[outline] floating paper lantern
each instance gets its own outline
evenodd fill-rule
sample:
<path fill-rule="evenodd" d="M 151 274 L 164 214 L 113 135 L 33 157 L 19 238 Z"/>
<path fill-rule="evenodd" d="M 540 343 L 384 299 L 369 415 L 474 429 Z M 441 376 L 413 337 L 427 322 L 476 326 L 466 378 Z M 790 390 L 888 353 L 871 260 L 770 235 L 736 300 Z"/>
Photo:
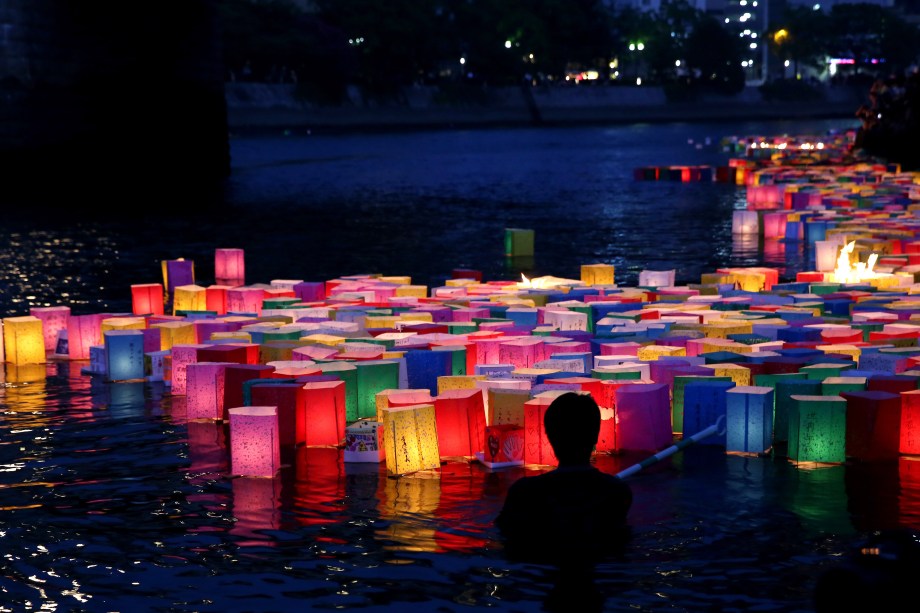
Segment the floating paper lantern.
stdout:
<path fill-rule="evenodd" d="M 482 461 L 488 466 L 494 467 L 524 464 L 524 427 L 508 424 L 487 426 L 484 431 Z"/>
<path fill-rule="evenodd" d="M 473 457 L 477 452 L 482 451 L 482 443 L 486 426 L 483 393 L 480 389 L 447 390 L 434 399 L 439 451 L 442 457 Z"/>
<path fill-rule="evenodd" d="M 164 315 L 164 289 L 162 284 L 158 283 L 150 284 L 131 284 L 132 308 L 133 314 L 138 315 Z"/>
<path fill-rule="evenodd" d="M 726 450 L 730 451 L 763 454 L 772 446 L 773 434 L 773 388 L 760 386 L 736 386 L 726 391 Z"/>
<path fill-rule="evenodd" d="M 455 376 L 442 376 L 438 378 L 438 388 L 437 393 L 440 395 L 447 391 L 452 390 L 481 389 L 477 385 L 477 381 L 483 381 L 487 378 L 483 375 L 465 375 Z"/>
<path fill-rule="evenodd" d="M 115 381 L 125 381 L 143 379 L 145 375 L 144 352 L 143 348 L 144 336 L 140 330 L 111 330 L 104 333 L 104 342 L 106 361 L 106 372 L 108 380 Z"/>
<path fill-rule="evenodd" d="M 280 470 L 281 465 L 277 408 L 273 406 L 250 406 L 229 408 L 231 455 L 231 472 L 235 475 L 255 477 L 272 477 Z"/>
<path fill-rule="evenodd" d="M 434 469 L 440 467 L 440 454 L 438 446 L 436 414 L 434 404 L 422 404 L 403 407 L 393 407 L 384 410 L 384 424 L 386 459 L 386 466 L 389 473 L 395 475 L 403 475 L 423 470 Z"/>
<path fill-rule="evenodd" d="M 189 420 L 201 419 L 220 420 L 224 418 L 225 383 L 225 373 L 228 363 L 218 362 L 196 362 L 186 365 L 186 382 L 187 414 Z"/>
<path fill-rule="evenodd" d="M 840 245 L 838 241 L 834 240 L 819 240 L 815 242 L 815 270 L 822 272 L 833 272 L 837 266 L 838 254 L 840 250 Z"/>
<path fill-rule="evenodd" d="M 920 389 L 900 393 L 901 403 L 901 418 L 900 431 L 899 452 L 903 454 L 920 455 Z"/>
<path fill-rule="evenodd" d="M 160 345 L 156 350 L 169 350 L 175 345 L 182 345 L 195 344 L 197 340 L 197 336 L 195 326 L 192 322 L 184 321 L 178 322 L 166 322 L 152 325 L 150 329 L 156 329 L 159 333 L 160 339 Z"/>
<path fill-rule="evenodd" d="M 790 377 L 775 381 L 774 388 L 774 442 L 785 442 L 789 440 L 789 420 L 794 411 L 796 402 L 793 397 L 797 396 L 820 395 L 822 391 L 822 381 L 805 378 L 804 373 L 785 373 Z M 799 378 L 791 378 L 795 374 Z"/>
<path fill-rule="evenodd" d="M 162 262 L 162 269 L 164 281 L 168 297 L 171 301 L 176 286 L 190 285 L 194 284 L 195 279 L 194 270 L 194 262 L 183 258 L 172 260 L 166 260 Z"/>
<path fill-rule="evenodd" d="M 544 416 L 547 409 L 555 398 L 538 397 L 524 402 L 524 460 L 526 464 L 534 464 L 554 466 L 559 463 L 544 430 Z"/>
<path fill-rule="evenodd" d="M 362 463 L 367 462 L 378 463 L 385 460 L 383 424 L 371 419 L 361 419 L 347 426 L 345 436 L 345 445 L 343 455 L 344 462 Z"/>
<path fill-rule="evenodd" d="M 290 380 L 254 379 L 243 383 L 244 403 L 259 406 L 275 406 L 277 410 L 278 434 L 278 442 L 281 448 L 286 450 L 295 448 L 297 441 L 297 413 L 301 398 L 303 384 L 294 382 Z"/>
<path fill-rule="evenodd" d="M 356 368 L 357 408 L 357 418 L 376 417 L 376 393 L 388 389 L 399 389 L 399 363 L 394 360 L 368 360 L 354 363 Z"/>
<path fill-rule="evenodd" d="M 511 257 L 534 256 L 534 230 L 530 229 L 510 228 L 506 228 L 504 241 L 505 249 L 505 255 Z"/>
<path fill-rule="evenodd" d="M 889 460 L 896 459 L 899 455 L 899 448 L 901 437 L 901 398 L 899 394 L 880 391 L 855 391 L 840 394 L 846 402 L 846 456 L 865 461 Z"/>
<path fill-rule="evenodd" d="M 259 317 L 262 313 L 262 305 L 264 298 L 264 292 L 261 288 L 245 287 L 237 287 L 232 289 L 227 290 L 227 308 L 228 312 L 241 313 L 253 313 Z"/>
<path fill-rule="evenodd" d="M 408 382 L 408 387 L 416 389 L 426 388 L 433 394 L 437 394 L 438 381 L 439 377 L 452 374 L 452 365 L 453 359 L 451 354 L 442 351 L 420 350 L 412 350 L 405 353 Z"/>
<path fill-rule="evenodd" d="M 359 420 L 358 411 L 358 376 L 356 365 L 343 362 L 331 362 L 318 365 L 324 374 L 331 374 L 345 381 L 346 385 L 346 421 L 351 422 Z M 374 404 L 374 409 L 376 413 L 376 404 Z"/>
<path fill-rule="evenodd" d="M 716 382 L 722 383 L 726 382 L 730 383 L 729 387 L 734 384 L 729 377 L 717 377 L 705 375 L 700 373 L 696 374 L 679 374 L 675 373 L 671 387 L 672 391 L 672 428 L 675 433 L 684 433 L 683 425 L 684 421 L 685 390 L 687 385 L 694 383 L 706 384 Z M 703 424 L 703 428 L 716 422 L 706 415 L 707 423 Z M 724 410 L 724 401 L 721 406 Z M 723 410 L 720 414 L 725 414 Z"/>
<path fill-rule="evenodd" d="M 727 392 L 735 386 L 734 382 L 710 378 L 703 378 L 695 379 L 684 386 L 684 412 L 681 431 L 685 440 L 717 423 L 719 419 L 726 417 L 728 400 Z M 726 432 L 716 432 L 698 442 L 703 445 L 726 445 Z"/>
<path fill-rule="evenodd" d="M 432 403 L 434 401 L 430 390 L 426 389 L 388 389 L 375 393 L 376 420 L 382 422 L 383 418 L 383 410 L 390 407 Z"/>
<path fill-rule="evenodd" d="M 734 210 L 732 217 L 732 233 L 736 235 L 757 235 L 759 232 L 758 214 L 756 210 Z"/>
<path fill-rule="evenodd" d="M 296 439 L 298 444 L 302 443 L 307 446 L 336 446 L 341 444 L 346 435 L 345 382 L 340 380 L 331 381 L 309 382 L 304 384 L 300 396 L 296 417 Z"/>
<path fill-rule="evenodd" d="M 243 249 L 229 248 L 219 248 L 215 250 L 215 280 L 219 285 L 237 286 L 245 284 L 245 258 Z"/>
<path fill-rule="evenodd" d="M 210 353 L 205 361 L 222 361 L 227 363 L 224 372 L 224 397 L 223 406 L 226 408 L 238 406 L 244 406 L 243 397 L 243 384 L 247 381 L 267 378 L 274 369 L 270 366 L 258 364 L 237 364 L 230 360 L 214 359 Z M 205 352 L 205 348 L 198 351 Z"/>
<path fill-rule="evenodd" d="M 544 359 L 545 354 L 544 351 L 545 344 L 542 339 L 526 337 L 521 339 L 510 340 L 499 344 L 499 354 L 498 359 L 500 364 L 510 364 L 517 368 L 531 368 L 538 362 Z"/>
<path fill-rule="evenodd" d="M 171 357 L 172 355 L 170 378 L 171 383 L 170 392 L 174 395 L 185 395 L 186 391 L 186 369 L 188 364 L 198 361 L 197 356 L 198 349 L 210 347 L 209 345 L 201 344 L 190 344 L 188 345 L 174 345 L 171 350 Z"/>
<path fill-rule="evenodd" d="M 173 310 L 173 314 L 184 312 L 206 311 L 207 307 L 206 287 L 191 284 L 174 287 Z"/>
<path fill-rule="evenodd" d="M 846 417 L 847 401 L 839 396 L 824 396 L 792 395 L 793 409 L 789 416 L 788 444 L 787 455 L 793 462 L 842 463 L 846 460 Z"/>
<path fill-rule="evenodd" d="M 219 315 L 225 315 L 227 312 L 227 292 L 234 286 L 226 285 L 211 285 L 206 288 L 205 295 L 205 307 L 207 311 L 211 311 Z"/>
<path fill-rule="evenodd" d="M 46 359 L 45 344 L 41 320 L 34 316 L 28 316 L 8 317 L 3 319 L 4 332 L 3 337 L 6 361 L 14 365 L 37 364 L 44 363 Z"/>
<path fill-rule="evenodd" d="M 60 332 L 67 330 L 69 319 L 71 315 L 70 307 L 62 306 L 57 307 L 34 307 L 30 309 L 30 315 L 37 317 L 42 322 L 42 326 L 45 352 L 53 352 L 57 353 L 57 346 Z M 59 352 L 66 353 L 66 350 Z"/>
<path fill-rule="evenodd" d="M 642 270 L 639 275 L 639 285 L 645 287 L 669 287 L 674 286 L 676 270 L 663 270 L 659 271 L 653 270 Z"/>
<path fill-rule="evenodd" d="M 597 263 L 599 264 L 590 264 L 581 266 L 581 281 L 588 286 L 599 285 L 614 285 L 614 265 Z"/>
<path fill-rule="evenodd" d="M 526 389 L 504 389 L 489 386 L 485 391 L 487 400 L 487 421 L 489 425 L 511 424 L 524 427 L 524 405 L 530 398 L 529 384 Z M 482 383 L 493 383 L 488 380 Z"/>
<path fill-rule="evenodd" d="M 630 384 L 623 385 L 616 389 L 615 395 L 617 422 L 617 445 L 621 450 L 656 451 L 672 445 L 673 440 L 669 390 L 666 384 Z"/>

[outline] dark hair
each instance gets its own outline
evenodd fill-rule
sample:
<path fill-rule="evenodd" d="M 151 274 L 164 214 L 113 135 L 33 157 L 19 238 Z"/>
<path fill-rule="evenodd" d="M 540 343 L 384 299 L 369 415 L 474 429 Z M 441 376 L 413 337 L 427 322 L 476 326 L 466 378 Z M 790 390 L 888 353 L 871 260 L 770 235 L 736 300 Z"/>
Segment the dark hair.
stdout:
<path fill-rule="evenodd" d="M 544 416 L 544 427 L 546 435 L 557 457 L 560 462 L 587 462 L 598 440 L 601 419 L 598 405 L 590 394 L 568 392 L 557 397 L 548 407 Z"/>

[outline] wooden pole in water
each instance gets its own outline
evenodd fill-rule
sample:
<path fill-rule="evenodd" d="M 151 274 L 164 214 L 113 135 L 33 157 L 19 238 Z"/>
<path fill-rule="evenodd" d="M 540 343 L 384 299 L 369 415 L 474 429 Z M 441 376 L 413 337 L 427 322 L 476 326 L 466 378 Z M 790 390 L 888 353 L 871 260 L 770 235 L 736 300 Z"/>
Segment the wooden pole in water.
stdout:
<path fill-rule="evenodd" d="M 633 465 L 619 472 L 615 476 L 621 479 L 628 477 L 653 464 L 687 447 L 720 431 L 725 418 L 721 415 L 716 423 L 694 434 L 636 464 Z"/>

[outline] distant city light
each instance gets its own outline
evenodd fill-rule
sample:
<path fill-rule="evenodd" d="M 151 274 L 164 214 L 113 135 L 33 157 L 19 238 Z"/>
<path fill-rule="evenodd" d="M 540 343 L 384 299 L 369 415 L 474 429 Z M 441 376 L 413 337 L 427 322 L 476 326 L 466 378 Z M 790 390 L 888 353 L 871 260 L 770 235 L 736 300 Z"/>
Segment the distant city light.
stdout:
<path fill-rule="evenodd" d="M 630 43 L 629 48 L 630 51 L 634 51 L 636 49 L 636 45 L 634 43 Z"/>
<path fill-rule="evenodd" d="M 641 77 L 637 77 L 636 80 L 636 85 L 641 87 L 642 81 Z"/>
<path fill-rule="evenodd" d="M 681 65 L 681 61 L 680 60 L 676 60 L 675 62 L 675 66 L 678 67 L 682 66 Z"/>
<path fill-rule="evenodd" d="M 740 0 L 739 4 L 741 5 L 739 6 L 746 6 L 747 4 L 747 0 Z"/>
<path fill-rule="evenodd" d="M 730 23 L 729 17 L 728 19 L 727 16 L 724 20 L 724 21 L 726 24 Z"/>
<path fill-rule="evenodd" d="M 466 61 L 465 57 L 461 57 L 459 61 L 460 64 L 463 65 L 467 62 Z"/>
<path fill-rule="evenodd" d="M 758 6 L 758 2 L 755 0 L 752 4 L 753 7 L 757 7 Z"/>
<path fill-rule="evenodd" d="M 813 10 L 816 11 L 820 10 L 821 9 L 821 5 L 819 4 L 814 4 L 813 6 Z"/>
<path fill-rule="evenodd" d="M 637 45 L 637 49 L 640 51 L 644 50 L 644 43 L 640 42 Z"/>
<path fill-rule="evenodd" d="M 785 67 L 789 67 L 790 66 L 790 62 L 788 59 L 784 61 L 784 65 Z"/>
<path fill-rule="evenodd" d="M 750 49 L 756 49 L 757 47 L 757 43 L 753 42 L 749 44 Z"/>
<path fill-rule="evenodd" d="M 504 44 L 505 48 L 510 49 L 512 46 L 512 44 L 510 40 L 506 40 Z"/>
<path fill-rule="evenodd" d="M 748 62 L 746 61 L 742 61 L 741 64 L 742 67 L 746 67 L 748 66 Z"/>
<path fill-rule="evenodd" d="M 758 34 L 756 32 L 752 32 L 751 35 L 752 38 L 757 38 Z"/>

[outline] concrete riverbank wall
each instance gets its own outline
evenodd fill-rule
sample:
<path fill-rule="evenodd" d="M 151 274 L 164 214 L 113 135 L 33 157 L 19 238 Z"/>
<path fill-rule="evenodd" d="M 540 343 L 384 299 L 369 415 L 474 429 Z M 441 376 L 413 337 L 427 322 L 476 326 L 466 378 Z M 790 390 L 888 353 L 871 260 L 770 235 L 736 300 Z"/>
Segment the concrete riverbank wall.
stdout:
<path fill-rule="evenodd" d="M 451 103 L 440 100 L 436 88 L 416 87 L 405 90 L 397 101 L 382 103 L 362 99 L 354 90 L 344 104 L 333 107 L 316 105 L 299 98 L 296 84 L 228 83 L 225 89 L 228 108 L 228 123 L 231 131 L 276 129 L 347 130 L 446 128 L 455 127 L 482 127 L 492 125 L 563 125 L 567 124 L 786 119 L 852 117 L 859 106 L 867 101 L 867 93 L 862 88 L 846 86 L 824 88 L 820 99 L 791 102 L 765 99 L 757 88 L 748 88 L 734 96 L 708 96 L 682 102 L 669 101 L 661 87 L 638 87 L 582 85 L 527 88 L 493 88 L 475 103 Z"/>

